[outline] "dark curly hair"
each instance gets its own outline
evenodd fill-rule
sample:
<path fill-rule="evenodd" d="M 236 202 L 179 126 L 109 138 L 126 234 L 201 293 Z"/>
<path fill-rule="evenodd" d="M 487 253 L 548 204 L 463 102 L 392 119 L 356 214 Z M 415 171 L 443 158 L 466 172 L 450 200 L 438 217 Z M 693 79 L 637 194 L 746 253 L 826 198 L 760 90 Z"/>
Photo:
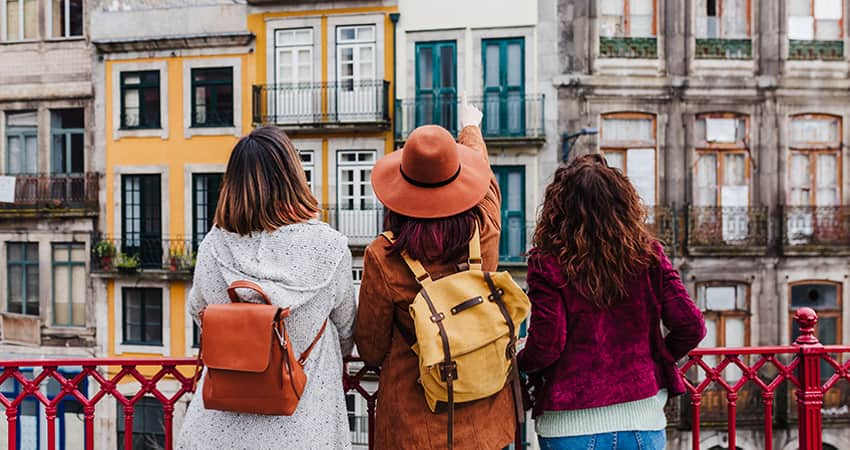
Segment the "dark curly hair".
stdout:
<path fill-rule="evenodd" d="M 591 154 L 576 158 L 570 165 L 557 169 L 552 183 L 547 187 L 544 202 L 533 238 L 534 252 L 556 257 L 568 280 L 587 300 L 600 309 L 610 308 L 627 297 L 626 283 L 657 262 L 658 257 L 653 247 L 655 240 L 645 226 L 646 212 L 634 187 L 623 173 L 609 166 L 601 154 Z"/>

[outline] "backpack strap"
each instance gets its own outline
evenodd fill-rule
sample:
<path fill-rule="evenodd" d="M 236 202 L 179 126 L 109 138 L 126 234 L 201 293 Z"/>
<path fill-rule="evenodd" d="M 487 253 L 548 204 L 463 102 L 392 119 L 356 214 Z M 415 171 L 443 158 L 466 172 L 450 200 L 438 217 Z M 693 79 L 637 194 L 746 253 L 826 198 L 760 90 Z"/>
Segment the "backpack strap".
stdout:
<path fill-rule="evenodd" d="M 469 243 L 469 255 L 468 262 L 470 270 L 474 270 L 481 271 L 482 269 L 481 247 L 480 242 L 480 235 L 478 223 L 476 221 L 473 236 Z"/>
<path fill-rule="evenodd" d="M 420 262 L 410 257 L 410 256 L 406 250 L 402 250 L 401 255 L 406 264 L 414 275 L 417 283 L 423 286 L 432 282 L 431 276 Z M 391 231 L 387 231 L 381 234 L 381 236 L 388 240 L 392 244 L 394 243 L 393 234 Z"/>

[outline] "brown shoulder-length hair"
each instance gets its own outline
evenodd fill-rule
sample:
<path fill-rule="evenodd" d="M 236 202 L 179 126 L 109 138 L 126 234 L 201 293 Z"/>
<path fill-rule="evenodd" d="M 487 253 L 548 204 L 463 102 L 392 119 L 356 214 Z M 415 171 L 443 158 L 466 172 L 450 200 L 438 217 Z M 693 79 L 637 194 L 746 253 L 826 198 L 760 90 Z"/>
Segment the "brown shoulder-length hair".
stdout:
<path fill-rule="evenodd" d="M 298 153 L 288 136 L 275 127 L 261 127 L 239 140 L 231 153 L 224 176 L 215 215 L 215 224 L 225 230 L 245 235 L 261 231 L 272 231 L 282 226 L 305 221 L 315 217 L 319 209 L 317 201 L 308 186 Z"/>
<path fill-rule="evenodd" d="M 658 261 L 653 245 L 655 240 L 645 226 L 646 212 L 633 185 L 623 173 L 609 166 L 601 154 L 591 154 L 576 158 L 569 166 L 557 168 L 552 184 L 547 187 L 544 202 L 533 238 L 535 251 L 556 257 L 568 280 L 587 300 L 600 309 L 609 308 L 627 297 L 626 283 Z"/>
<path fill-rule="evenodd" d="M 387 209 L 384 221 L 384 229 L 392 231 L 395 237 L 394 243 L 386 246 L 389 255 L 400 254 L 404 249 L 414 260 L 442 263 L 455 261 L 463 255 L 468 255 L 469 242 L 472 238 L 476 223 L 481 224 L 482 214 L 477 206 L 469 210 L 449 217 L 432 219 L 423 219 L 408 217 Z"/>

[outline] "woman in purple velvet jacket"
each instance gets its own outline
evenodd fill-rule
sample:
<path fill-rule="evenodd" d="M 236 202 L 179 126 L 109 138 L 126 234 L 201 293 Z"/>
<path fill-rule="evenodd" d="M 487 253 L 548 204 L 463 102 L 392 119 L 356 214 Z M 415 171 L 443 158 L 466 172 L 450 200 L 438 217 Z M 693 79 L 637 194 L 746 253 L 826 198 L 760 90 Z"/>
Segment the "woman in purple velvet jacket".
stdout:
<path fill-rule="evenodd" d="M 519 357 L 519 366 L 535 383 L 534 423 L 542 449 L 663 449 L 666 443 L 664 406 L 668 397 L 684 393 L 684 386 L 675 371 L 675 362 L 696 347 L 705 334 L 704 320 L 660 245 L 645 228 L 645 211 L 633 186 L 621 172 L 608 166 L 602 155 L 586 155 L 557 170 L 554 180 L 548 187 L 534 237 L 534 246 L 529 259 L 527 279 L 532 308 L 528 337 Z M 662 337 L 661 324 L 670 332 Z"/>

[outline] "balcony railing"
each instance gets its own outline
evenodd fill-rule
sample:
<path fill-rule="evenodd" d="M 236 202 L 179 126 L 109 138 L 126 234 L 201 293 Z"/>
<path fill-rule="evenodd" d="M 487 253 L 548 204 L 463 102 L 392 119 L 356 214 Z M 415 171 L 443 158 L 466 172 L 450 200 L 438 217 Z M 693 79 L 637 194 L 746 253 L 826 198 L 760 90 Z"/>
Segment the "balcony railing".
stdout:
<path fill-rule="evenodd" d="M 810 60 L 839 61 L 844 59 L 844 45 L 843 41 L 801 40 L 789 40 L 789 60 Z"/>
<path fill-rule="evenodd" d="M 517 92 L 504 94 L 495 93 L 475 98 L 469 98 L 468 101 L 479 108 L 485 114 L 481 127 L 484 137 L 490 139 L 542 140 L 545 136 L 544 127 L 544 96 L 539 94 L 522 94 Z M 452 95 L 444 98 L 422 97 L 396 101 L 396 141 L 405 141 L 409 133 L 419 126 L 430 124 L 436 124 L 444 127 L 454 134 L 458 131 L 457 109 L 459 102 L 458 97 Z"/>
<path fill-rule="evenodd" d="M 689 253 L 698 254 L 705 252 L 714 253 L 747 253 L 751 252 L 762 253 L 766 250 L 768 243 L 768 208 L 754 207 L 698 207 L 690 206 L 688 217 L 688 233 L 687 240 Z"/>
<path fill-rule="evenodd" d="M 599 44 L 599 57 L 604 58 L 654 59 L 658 58 L 657 39 L 654 37 L 600 37 Z"/>
<path fill-rule="evenodd" d="M 752 59 L 752 41 L 749 39 L 727 39 L 701 38 L 696 40 L 695 55 L 697 59 Z"/>
<path fill-rule="evenodd" d="M 139 271 L 164 271 L 184 273 L 194 271 L 197 244 L 192 239 L 179 237 L 160 237 L 154 236 L 119 239 L 102 236 L 96 236 L 92 238 L 91 261 L 91 269 L 96 272 L 133 274 Z"/>
<path fill-rule="evenodd" d="M 96 213 L 99 207 L 99 173 L 87 173 L 83 174 L 25 174 L 15 175 L 15 203 L 0 203 L 0 215 L 19 214 L 25 211 L 35 211 L 40 213 L 71 214 L 81 213 L 85 214 Z"/>
<path fill-rule="evenodd" d="M 850 207 L 800 206 L 786 206 L 783 210 L 783 242 L 786 252 L 813 252 L 822 253 L 837 249 L 850 250 Z"/>
<path fill-rule="evenodd" d="M 253 85 L 253 123 L 258 124 L 274 124 L 290 130 L 335 127 L 358 127 L 369 126 L 383 128 L 389 127 L 389 82 L 382 80 L 366 80 L 315 84 L 309 83 L 266 85 Z"/>
<path fill-rule="evenodd" d="M 368 204 L 361 207 L 354 207 L 355 205 L 336 204 L 336 205 L 325 205 L 320 213 L 320 219 L 326 222 L 339 232 L 347 236 L 351 245 L 363 246 L 367 245 L 383 231 L 384 208 L 379 204 Z"/>
<path fill-rule="evenodd" d="M 136 434 L 134 418 L 140 401 L 152 401 L 162 405 L 161 416 L 150 422 L 161 424 L 161 430 L 156 430 L 164 449 L 171 450 L 174 444 L 174 418 L 193 390 L 192 376 L 195 363 L 193 358 L 169 359 L 90 358 L 92 359 L 12 360 L 0 361 L 0 401 L 6 412 L 7 427 L 6 448 L 15 449 L 22 442 L 33 442 L 45 436 L 47 450 L 57 449 L 60 440 L 75 448 L 95 449 L 96 436 L 116 436 L 116 430 L 122 426 L 123 448 L 132 449 Z M 764 449 L 774 449 L 774 423 L 787 424 L 796 430 L 800 450 L 821 450 L 825 402 L 843 384 L 850 382 L 850 346 L 823 346 L 815 336 L 816 314 L 812 309 L 800 308 L 795 317 L 801 333 L 792 346 L 697 349 L 678 368 L 689 392 L 690 422 L 683 424 L 682 433 L 690 433 L 693 450 L 700 450 L 701 417 L 704 397 L 711 388 L 725 392 L 727 413 L 726 428 L 728 448 L 736 448 L 739 396 L 745 389 L 758 391 L 764 407 L 760 418 L 764 433 Z M 352 440 L 374 446 L 375 407 L 379 393 L 374 387 L 377 383 L 377 371 L 350 361 L 343 373 L 343 390 L 365 398 L 366 418 L 352 417 Z M 21 419 L 25 410 L 30 421 L 34 410 L 47 425 L 39 434 L 38 427 L 24 427 Z M 111 429 L 117 420 L 103 404 L 113 400 L 123 414 L 123 423 Z M 773 407 L 781 396 L 796 404 L 796 414 Z M 83 421 L 79 429 L 67 430 L 68 411 L 81 411 L 75 415 Z M 69 442 L 69 436 L 79 436 L 80 442 Z M 95 429 L 96 420 L 99 425 L 109 429 Z"/>

